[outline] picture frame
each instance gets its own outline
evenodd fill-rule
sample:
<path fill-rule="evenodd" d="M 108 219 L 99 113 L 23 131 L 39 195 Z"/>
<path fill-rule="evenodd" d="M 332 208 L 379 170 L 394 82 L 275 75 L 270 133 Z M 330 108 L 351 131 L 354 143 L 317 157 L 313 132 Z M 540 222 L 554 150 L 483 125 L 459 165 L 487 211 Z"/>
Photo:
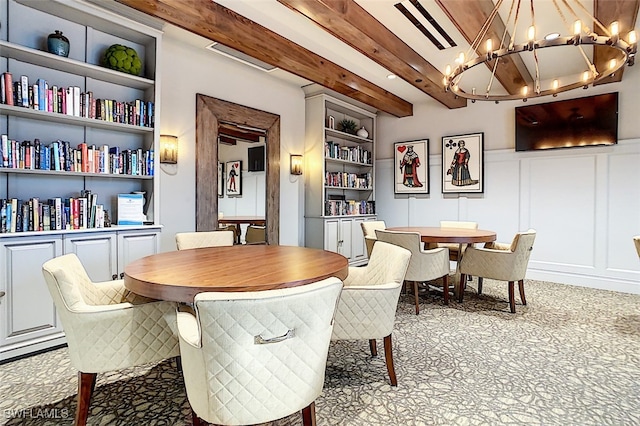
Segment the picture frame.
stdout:
<path fill-rule="evenodd" d="M 241 196 L 242 192 L 242 160 L 235 160 L 233 161 L 229 161 L 225 163 L 226 189 L 227 196 Z"/>
<path fill-rule="evenodd" d="M 484 193 L 484 132 L 474 133 L 442 137 L 442 193 Z"/>
<path fill-rule="evenodd" d="M 218 197 L 223 197 L 224 195 L 224 163 L 222 162 L 218 162 L 218 174 L 217 187 Z"/>
<path fill-rule="evenodd" d="M 394 194 L 429 194 L 430 181 L 429 176 L 429 139 L 421 139 L 419 140 L 407 141 L 394 143 Z"/>

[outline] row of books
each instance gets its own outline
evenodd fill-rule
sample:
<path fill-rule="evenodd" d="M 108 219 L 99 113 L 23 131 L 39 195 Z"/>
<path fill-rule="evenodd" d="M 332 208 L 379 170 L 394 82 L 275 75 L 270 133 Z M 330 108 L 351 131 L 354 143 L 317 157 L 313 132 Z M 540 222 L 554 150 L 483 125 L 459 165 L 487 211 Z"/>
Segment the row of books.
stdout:
<path fill-rule="evenodd" d="M 375 214 L 375 201 L 341 200 L 325 200 L 325 216 L 332 216 L 355 215 L 370 214 Z"/>
<path fill-rule="evenodd" d="M 372 189 L 372 177 L 371 173 L 360 174 L 343 172 L 325 172 L 325 186 L 347 188 L 368 189 Z"/>
<path fill-rule="evenodd" d="M 343 160 L 365 164 L 372 164 L 372 159 L 371 152 L 365 149 L 361 146 L 350 147 L 341 145 L 332 141 L 327 141 L 325 144 L 325 158 L 330 158 Z"/>
<path fill-rule="evenodd" d="M 35 84 L 30 84 L 27 76 L 22 75 L 19 81 L 14 81 L 11 73 L 5 72 L 0 79 L 0 103 L 23 107 L 41 111 L 95 119 L 112 122 L 148 127 L 154 127 L 154 102 L 137 99 L 129 102 L 106 99 L 95 99 L 92 91 L 82 92 L 79 86 L 61 87 L 50 85 L 45 79 L 38 79 Z"/>
<path fill-rule="evenodd" d="M 103 205 L 97 203 L 97 194 L 87 190 L 83 190 L 78 198 L 55 198 L 45 201 L 41 201 L 36 197 L 23 201 L 15 198 L 5 199 L 0 199 L 0 233 L 11 233 L 37 231 L 101 228 L 105 226 L 105 213 Z"/>
<path fill-rule="evenodd" d="M 22 169 L 29 170 L 50 170 L 89 173 L 154 176 L 154 150 L 130 149 L 122 150 L 118 147 L 89 145 L 83 141 L 74 149 L 69 141 L 56 140 L 48 144 L 41 143 L 37 138 L 32 141 L 26 140 L 21 142 L 10 139 L 2 133 L 0 147 L 0 168 Z"/>

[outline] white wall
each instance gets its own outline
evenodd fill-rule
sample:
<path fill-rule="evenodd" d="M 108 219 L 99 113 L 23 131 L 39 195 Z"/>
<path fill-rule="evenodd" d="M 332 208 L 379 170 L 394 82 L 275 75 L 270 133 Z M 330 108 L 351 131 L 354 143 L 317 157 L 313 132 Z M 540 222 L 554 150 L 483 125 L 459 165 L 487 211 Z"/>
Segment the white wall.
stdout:
<path fill-rule="evenodd" d="M 624 82 L 564 93 L 557 100 L 619 91 L 619 144 L 611 147 L 595 147 L 529 152 L 514 152 L 514 108 L 522 102 L 478 102 L 460 110 L 447 110 L 432 103 L 416 106 L 413 117 L 397 119 L 381 113 L 378 122 L 379 145 L 376 150 L 376 203 L 378 216 L 390 226 L 422 225 L 438 226 L 440 220 L 476 220 L 482 228 L 497 231 L 499 241 L 509 242 L 516 231 L 534 228 L 538 232 L 528 271 L 528 277 L 564 283 L 640 294 L 640 265 L 631 237 L 640 233 L 640 111 L 637 100 L 640 95 L 640 68 L 627 68 Z M 443 195 L 441 189 L 442 161 L 441 137 L 456 134 L 484 132 L 485 150 L 485 190 L 483 194 L 463 195 L 451 194 Z M 392 157 L 394 142 L 430 138 L 430 194 L 425 196 L 394 195 L 392 186 L 394 167 Z M 546 98 L 537 102 L 548 102 L 555 99 Z"/>
<path fill-rule="evenodd" d="M 266 73 L 228 59 L 204 49 L 201 39 L 175 27 L 166 26 L 162 46 L 160 130 L 162 134 L 176 135 L 179 139 L 179 161 L 177 165 L 162 165 L 160 173 L 160 218 L 164 227 L 161 240 L 161 251 L 175 250 L 174 233 L 195 230 L 195 116 L 196 94 L 202 94 L 266 111 L 281 116 L 280 153 L 282 164 L 288 165 L 289 154 L 303 152 L 304 142 L 304 93 L 300 88 L 272 77 Z M 288 168 L 283 166 L 281 170 L 280 207 L 280 243 L 284 245 L 303 245 L 303 233 L 301 226 L 290 224 L 303 224 L 303 180 L 291 179 Z M 191 44 L 194 40 L 202 46 Z"/>

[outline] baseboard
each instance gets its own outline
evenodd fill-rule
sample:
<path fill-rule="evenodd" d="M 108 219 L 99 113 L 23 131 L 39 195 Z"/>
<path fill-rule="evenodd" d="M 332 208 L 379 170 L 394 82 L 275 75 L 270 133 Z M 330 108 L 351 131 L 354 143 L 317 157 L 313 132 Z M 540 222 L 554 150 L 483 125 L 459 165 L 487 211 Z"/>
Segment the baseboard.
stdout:
<path fill-rule="evenodd" d="M 634 294 L 640 294 L 640 282 L 608 277 L 601 277 L 588 275 L 572 274 L 559 272 L 535 270 L 529 269 L 526 276 L 529 279 L 539 280 L 572 285 L 576 286 L 592 288 Z"/>

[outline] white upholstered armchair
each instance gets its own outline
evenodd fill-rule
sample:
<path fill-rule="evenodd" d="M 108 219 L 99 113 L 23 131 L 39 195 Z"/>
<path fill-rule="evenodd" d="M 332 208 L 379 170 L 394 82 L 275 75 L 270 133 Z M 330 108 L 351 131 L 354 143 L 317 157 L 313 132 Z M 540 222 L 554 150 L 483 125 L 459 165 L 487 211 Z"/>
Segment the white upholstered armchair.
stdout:
<path fill-rule="evenodd" d="M 231 246 L 234 244 L 235 236 L 234 232 L 230 230 L 219 230 L 217 231 L 191 232 L 176 233 L 175 237 L 177 249 L 179 250 L 208 247 L 221 246 Z"/>
<path fill-rule="evenodd" d="M 368 258 L 370 258 L 372 250 L 377 238 L 375 231 L 379 229 L 386 230 L 386 225 L 384 221 L 362 221 L 361 223 L 361 227 L 364 236 L 367 253 Z"/>
<path fill-rule="evenodd" d="M 461 289 L 458 301 L 462 302 L 465 279 L 466 275 L 474 275 L 478 277 L 478 294 L 482 294 L 483 277 L 508 282 L 509 300 L 511 314 L 515 312 L 514 282 L 518 281 L 521 301 L 523 305 L 526 305 L 524 286 L 524 280 L 531 252 L 536 235 L 536 230 L 531 229 L 527 231 L 517 233 L 510 244 L 500 243 L 487 243 L 484 248 L 468 247 L 465 252 L 460 265 L 461 281 Z"/>
<path fill-rule="evenodd" d="M 638 235 L 633 237 L 635 246 L 639 257 L 640 257 L 640 235 Z"/>
<path fill-rule="evenodd" d="M 387 369 L 392 386 L 398 386 L 393 361 L 391 333 L 393 329 L 399 296 L 411 255 L 409 251 L 397 246 L 381 242 L 377 242 L 374 246 L 370 260 L 366 267 L 350 267 L 348 276 L 344 282 L 344 288 L 341 295 L 334 326 L 332 340 L 345 340 L 368 339 L 372 356 L 377 356 L 376 339 L 383 339 Z"/>
<path fill-rule="evenodd" d="M 179 356 L 179 346 L 176 331 L 176 306 L 174 302 L 153 301 L 128 292 L 124 287 L 122 280 L 92 283 L 76 254 L 66 254 L 43 263 L 43 273 L 65 333 L 72 366 L 79 371 L 78 404 L 75 420 L 75 426 L 86 424 L 91 396 L 94 388 L 97 373 L 118 370 Z"/>
<path fill-rule="evenodd" d="M 411 259 L 404 279 L 413 283 L 414 298 L 416 315 L 419 315 L 419 283 L 423 283 L 443 277 L 443 284 L 444 302 L 448 305 L 449 297 L 449 253 L 447 248 L 422 249 L 421 235 L 416 232 L 401 232 L 382 230 L 376 230 L 379 242 L 387 242 L 398 246 L 403 247 L 411 252 Z"/>
<path fill-rule="evenodd" d="M 337 278 L 330 278 L 312 284 L 282 289 L 253 292 L 209 292 L 196 295 L 193 312 L 178 312 L 178 323 L 183 371 L 187 395 L 192 408 L 194 425 L 201 425 L 201 420 L 220 425 L 247 425 L 277 420 L 302 409 L 303 425 L 315 425 L 315 399 L 322 393 L 328 351 L 336 306 L 343 283 Z"/>

